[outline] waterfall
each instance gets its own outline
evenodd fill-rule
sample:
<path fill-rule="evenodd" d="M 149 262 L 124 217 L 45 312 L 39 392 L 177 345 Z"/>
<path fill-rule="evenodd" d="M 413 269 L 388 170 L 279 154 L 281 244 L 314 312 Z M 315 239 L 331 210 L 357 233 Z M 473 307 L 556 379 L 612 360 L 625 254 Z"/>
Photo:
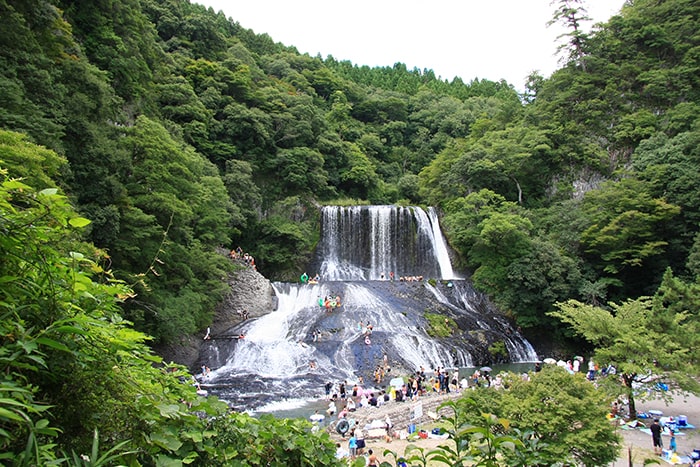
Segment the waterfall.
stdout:
<path fill-rule="evenodd" d="M 428 370 L 440 367 L 469 367 L 490 362 L 489 354 L 492 343 L 503 342 L 510 362 L 530 362 L 538 359 L 532 347 L 491 304 L 487 298 L 473 289 L 469 281 L 456 278 L 435 210 L 416 207 L 364 206 L 360 207 L 325 207 L 322 211 L 322 233 L 312 274 L 318 271 L 322 277 L 319 284 L 273 283 L 278 307 L 267 315 L 242 322 L 226 333 L 230 338 L 243 334 L 244 338 L 209 342 L 208 361 L 216 367 L 205 382 L 206 387 L 225 400 L 233 401 L 241 408 L 248 409 L 294 397 L 319 395 L 326 381 L 355 381 L 361 376 L 370 382 L 375 368 L 386 360 L 393 371 L 388 376 L 401 376 L 421 368 Z M 434 326 L 441 326 L 443 318 L 450 327 L 444 337 L 436 337 Z M 326 297 L 340 297 L 338 306 L 327 310 L 324 305 Z M 423 276 L 423 280 L 398 280 L 403 276 Z M 365 338 L 368 325 L 372 327 L 368 343 Z M 387 280 L 392 271 L 396 280 Z"/>
<path fill-rule="evenodd" d="M 442 279 L 448 279 L 457 278 L 454 274 L 445 239 L 439 224 L 437 212 L 434 207 L 429 207 L 428 212 L 430 225 L 432 230 L 433 242 L 435 246 L 437 258 L 439 263 Z"/>
<path fill-rule="evenodd" d="M 426 278 L 449 279 L 454 277 L 445 242 L 434 209 L 430 217 L 421 207 L 376 206 L 357 206 L 347 207 L 327 206 L 322 209 L 322 233 L 316 264 L 323 280 L 375 280 L 388 279 L 391 272 L 397 278 L 404 276 L 422 276 Z"/>
<path fill-rule="evenodd" d="M 414 319 L 401 312 L 402 304 L 385 300 L 385 288 L 375 289 L 362 284 L 337 282 L 316 285 L 272 284 L 280 302 L 276 310 L 238 329 L 246 337 L 239 340 L 229 359 L 214 374 L 242 375 L 253 374 L 273 378 L 288 378 L 312 374 L 350 377 L 364 364 L 362 360 L 370 349 L 364 342 L 364 335 L 361 325 L 371 324 L 374 328 L 370 338 L 382 356 L 386 353 L 394 355 L 394 361 L 400 360 L 401 366 L 413 370 L 421 367 L 432 368 L 439 366 L 471 366 L 472 360 L 470 353 L 440 343 L 430 338 Z M 333 296 L 342 293 L 342 306 L 329 314 L 318 303 L 320 297 Z M 321 337 L 314 341 L 313 331 L 321 331 Z M 312 360 L 317 364 L 314 370 L 309 365 Z"/>
<path fill-rule="evenodd" d="M 470 284 L 464 281 L 449 282 L 455 299 L 451 300 L 435 287 L 427 286 L 438 301 L 454 309 L 461 311 L 477 323 L 478 328 L 486 332 L 497 333 L 506 346 L 511 363 L 530 362 L 539 360 L 537 354 L 532 346 L 520 333 L 513 329 L 510 323 L 506 321 L 502 315 L 491 308 L 484 297 L 476 292 Z"/>
<path fill-rule="evenodd" d="M 303 325 L 304 317 L 299 315 L 315 303 L 312 288 L 291 287 L 284 293 L 280 291 L 278 284 L 273 284 L 278 300 L 277 310 L 261 317 L 240 328 L 237 334 L 244 334 L 245 338 L 239 339 L 235 350 L 222 368 L 218 370 L 234 375 L 254 373 L 266 377 L 294 376 L 306 373 L 314 349 L 304 344 L 307 328 Z"/>

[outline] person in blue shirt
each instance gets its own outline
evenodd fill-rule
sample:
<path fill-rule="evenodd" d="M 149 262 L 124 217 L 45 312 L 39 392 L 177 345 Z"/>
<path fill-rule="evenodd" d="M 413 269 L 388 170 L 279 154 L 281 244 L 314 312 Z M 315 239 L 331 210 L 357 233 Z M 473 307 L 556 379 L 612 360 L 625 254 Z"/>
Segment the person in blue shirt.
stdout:
<path fill-rule="evenodd" d="M 675 433 L 672 429 L 671 432 L 671 436 L 670 443 L 669 447 L 672 453 L 675 453 L 677 449 L 677 445 L 676 440 Z"/>
<path fill-rule="evenodd" d="M 348 448 L 350 455 L 351 459 L 355 459 L 357 455 L 357 439 L 355 436 L 355 431 L 353 430 L 350 438 L 348 442 Z"/>

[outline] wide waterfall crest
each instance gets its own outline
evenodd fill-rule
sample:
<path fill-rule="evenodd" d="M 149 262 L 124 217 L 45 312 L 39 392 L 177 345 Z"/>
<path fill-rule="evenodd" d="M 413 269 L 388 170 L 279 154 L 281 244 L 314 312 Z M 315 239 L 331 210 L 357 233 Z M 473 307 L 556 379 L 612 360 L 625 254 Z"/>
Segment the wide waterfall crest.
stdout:
<path fill-rule="evenodd" d="M 432 209 L 427 214 L 421 207 L 373 206 L 353 206 L 349 207 L 327 206 L 322 209 L 322 235 L 317 253 L 318 272 L 324 280 L 377 280 L 388 279 L 391 272 L 397 279 L 403 276 L 421 276 L 425 278 L 450 279 L 454 277 L 445 241 L 439 226 L 436 210 Z"/>

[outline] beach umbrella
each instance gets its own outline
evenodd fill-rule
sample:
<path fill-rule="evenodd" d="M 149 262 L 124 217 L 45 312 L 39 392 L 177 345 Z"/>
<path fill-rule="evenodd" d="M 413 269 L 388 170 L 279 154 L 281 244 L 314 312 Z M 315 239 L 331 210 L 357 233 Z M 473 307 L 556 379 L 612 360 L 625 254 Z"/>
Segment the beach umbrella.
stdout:
<path fill-rule="evenodd" d="M 481 366 L 480 371 L 486 372 L 490 372 L 493 371 L 491 367 L 485 366 L 483 367 L 482 368 Z"/>
<path fill-rule="evenodd" d="M 545 358 L 543 361 L 544 363 L 549 364 L 556 364 L 556 360 L 552 358 Z"/>

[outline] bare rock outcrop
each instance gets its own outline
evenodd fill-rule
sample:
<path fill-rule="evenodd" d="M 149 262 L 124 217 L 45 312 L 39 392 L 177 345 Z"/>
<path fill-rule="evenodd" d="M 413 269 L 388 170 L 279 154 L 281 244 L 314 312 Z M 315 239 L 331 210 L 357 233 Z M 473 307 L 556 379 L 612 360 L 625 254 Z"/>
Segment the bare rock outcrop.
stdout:
<path fill-rule="evenodd" d="M 230 290 L 215 311 L 210 330 L 210 336 L 224 335 L 233 327 L 245 319 L 258 317 L 273 311 L 276 307 L 276 298 L 270 281 L 253 268 L 235 260 L 236 264 L 236 270 L 230 274 L 227 280 Z M 201 348 L 206 329 L 202 329 L 197 335 L 190 335 L 182 336 L 177 340 L 168 344 L 153 346 L 154 352 L 162 357 L 165 362 L 172 362 L 187 366 L 193 371 L 197 370 L 196 366 L 199 360 Z"/>

